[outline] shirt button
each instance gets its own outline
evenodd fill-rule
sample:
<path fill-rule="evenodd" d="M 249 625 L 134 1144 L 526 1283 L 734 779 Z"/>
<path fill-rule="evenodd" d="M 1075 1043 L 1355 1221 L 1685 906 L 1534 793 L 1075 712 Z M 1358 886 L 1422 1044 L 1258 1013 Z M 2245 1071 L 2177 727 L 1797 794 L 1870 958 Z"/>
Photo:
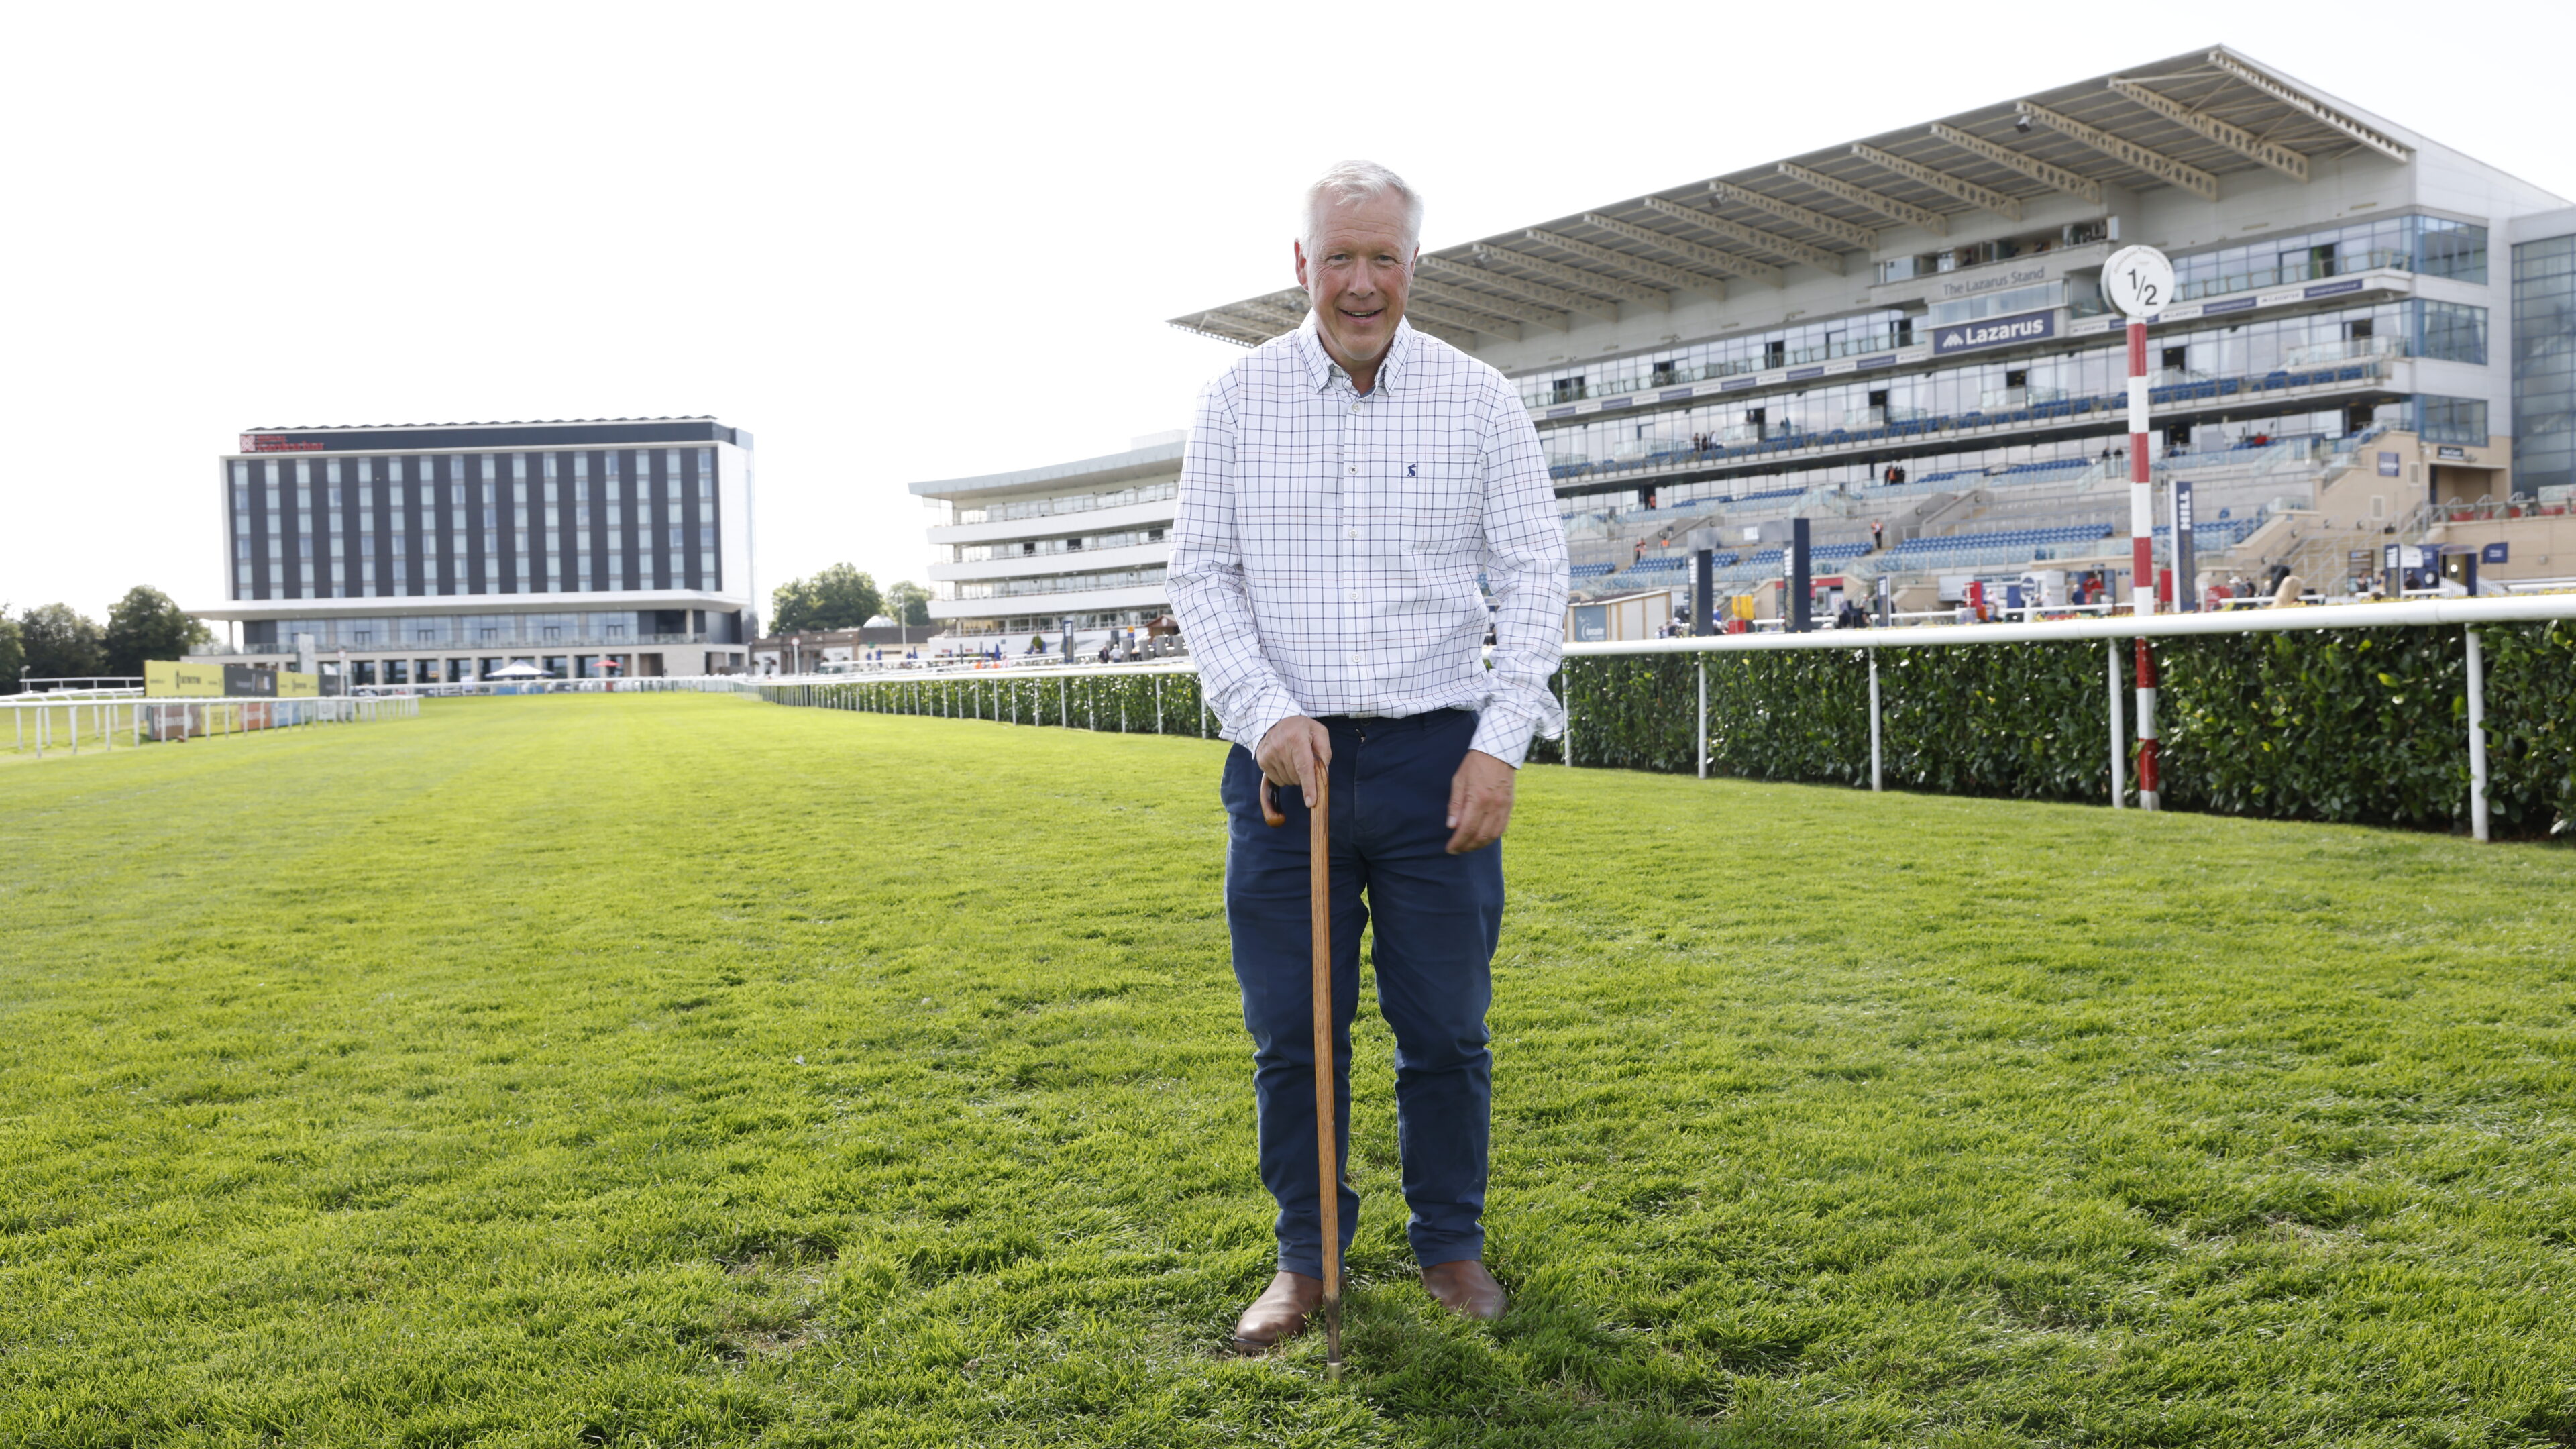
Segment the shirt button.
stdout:
<path fill-rule="evenodd" d="M 1347 530 L 1347 536 L 1352 539 L 1358 539 L 1360 536 L 1360 531 L 1355 528 Z"/>
<path fill-rule="evenodd" d="M 1357 654 L 1352 654 L 1347 657 L 1350 664 L 1357 665 L 1361 662 L 1361 656 Z"/>

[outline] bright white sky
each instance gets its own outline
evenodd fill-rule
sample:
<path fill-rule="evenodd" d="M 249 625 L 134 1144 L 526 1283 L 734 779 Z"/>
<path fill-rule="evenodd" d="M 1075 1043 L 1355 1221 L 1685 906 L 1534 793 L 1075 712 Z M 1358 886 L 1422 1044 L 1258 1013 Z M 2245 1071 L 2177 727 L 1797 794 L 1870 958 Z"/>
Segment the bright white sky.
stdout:
<path fill-rule="evenodd" d="M 1982 11 L 1909 6 L 1477 5 L 1432 7 L 518 4 L 15 6 L 6 22 L 3 376 L 13 446 L 0 490 L 0 603 L 68 602 L 93 616 L 138 581 L 202 608 L 221 599 L 217 458 L 249 426 L 711 413 L 757 435 L 761 588 L 845 558 L 887 580 L 923 577 L 927 517 L 904 484 L 1097 455 L 1185 422 L 1196 387 L 1237 350 L 1172 330 L 1161 319 L 1286 284 L 1297 194 L 1328 163 L 1361 154 L 1395 167 L 1428 196 L 1427 245 L 1438 246 L 2218 42 L 2563 195 L 2576 195 L 2556 8 L 2520 2 L 2454 25 L 2423 5 L 2113 7 L 2090 0 Z"/>

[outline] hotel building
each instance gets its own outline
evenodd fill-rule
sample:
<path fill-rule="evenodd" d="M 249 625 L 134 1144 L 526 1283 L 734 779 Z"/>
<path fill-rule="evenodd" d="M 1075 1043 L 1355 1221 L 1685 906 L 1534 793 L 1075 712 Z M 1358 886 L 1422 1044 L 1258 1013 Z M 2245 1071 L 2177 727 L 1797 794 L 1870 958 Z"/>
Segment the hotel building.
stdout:
<path fill-rule="evenodd" d="M 239 662 L 279 663 L 308 652 L 327 669 L 345 658 L 354 684 L 466 682 L 519 662 L 565 678 L 708 673 L 742 669 L 754 614 L 752 438 L 748 432 L 703 417 L 538 422 L 252 429 L 220 460 L 217 498 L 225 544 L 225 604 L 196 614 L 229 625 L 237 636 L 205 651 Z"/>

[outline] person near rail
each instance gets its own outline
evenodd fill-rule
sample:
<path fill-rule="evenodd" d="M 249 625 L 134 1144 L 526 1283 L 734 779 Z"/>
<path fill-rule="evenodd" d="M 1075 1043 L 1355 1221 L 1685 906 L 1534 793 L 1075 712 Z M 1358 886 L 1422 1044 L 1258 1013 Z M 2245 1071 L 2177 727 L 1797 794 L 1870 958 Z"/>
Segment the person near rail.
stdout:
<path fill-rule="evenodd" d="M 1417 193 L 1382 165 L 1348 161 L 1310 186 L 1292 260 L 1311 304 L 1305 322 L 1229 366 L 1201 393 L 1182 469 L 1168 582 L 1229 752 L 1220 784 L 1230 826 L 1224 888 L 1233 959 L 1254 1049 L 1260 1174 L 1277 1204 L 1278 1273 L 1236 1324 L 1234 1346 L 1256 1352 L 1299 1332 L 1324 1295 L 1310 983 L 1306 812 L 1318 772 L 1329 778 L 1335 1112 L 1347 1129 L 1350 1024 L 1357 1011 L 1361 928 L 1373 918 L 1376 1000 L 1395 1037 L 1395 1094 L 1409 1239 L 1427 1290 L 1448 1309 L 1488 1320 L 1504 1313 L 1507 1295 L 1482 1261 L 1492 1091 L 1486 1012 L 1504 897 L 1500 841 L 1512 813 L 1515 774 L 1535 733 L 1561 733 L 1563 712 L 1546 684 L 1558 664 L 1568 558 L 1545 459 L 1520 397 L 1497 370 L 1405 322 L 1423 212 Z M 1360 1219 L 1342 1130 L 1338 1225 L 1345 1249 Z M 1493 591 L 1491 668 L 1482 657 L 1489 617 L 1478 574 Z M 1264 825 L 1265 792 L 1290 819 L 1278 830 Z"/>

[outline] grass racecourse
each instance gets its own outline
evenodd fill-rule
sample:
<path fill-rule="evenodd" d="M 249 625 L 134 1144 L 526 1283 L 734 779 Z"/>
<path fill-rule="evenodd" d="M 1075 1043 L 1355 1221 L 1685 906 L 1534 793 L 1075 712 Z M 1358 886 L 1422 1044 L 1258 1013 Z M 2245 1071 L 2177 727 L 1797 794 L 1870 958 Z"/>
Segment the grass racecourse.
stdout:
<path fill-rule="evenodd" d="M 1249 1070 L 1221 917 L 1215 744 L 777 708 L 723 696 L 432 701 L 420 721 L 160 746 L 0 771 L 0 1445 L 2575 1445 L 2576 1413 L 2576 850 L 2348 829 L 1533 767 L 1506 851 L 1513 895 L 1498 971 L 1492 1258 L 1518 1303 L 1495 1327 L 1445 1320 L 1419 1292 L 1401 1235 L 1386 1031 L 1363 1009 L 1354 1164 L 1364 1196 L 1347 1377 L 1328 1383 L 1312 1338 L 1266 1361 L 1220 1357 L 1220 1335 L 1271 1271 L 1267 1205 L 1253 1174 Z"/>

